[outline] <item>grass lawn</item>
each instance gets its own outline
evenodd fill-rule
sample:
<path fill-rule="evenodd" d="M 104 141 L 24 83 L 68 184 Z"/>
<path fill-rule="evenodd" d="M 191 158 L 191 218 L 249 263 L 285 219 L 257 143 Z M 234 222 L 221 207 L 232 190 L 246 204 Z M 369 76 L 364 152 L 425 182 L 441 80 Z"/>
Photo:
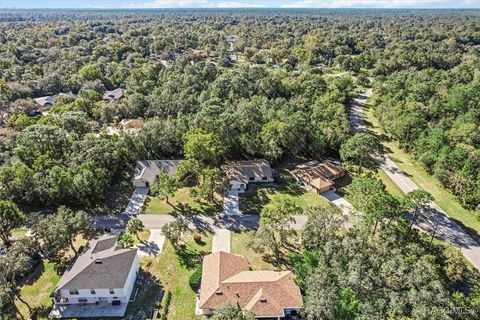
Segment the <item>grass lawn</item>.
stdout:
<path fill-rule="evenodd" d="M 49 261 L 43 261 L 32 274 L 31 274 L 26 278 L 20 294 L 22 299 L 28 303 L 32 309 L 37 309 L 39 313 L 38 315 L 40 319 L 45 319 L 53 305 L 50 295 L 61 277 L 61 275 L 57 274 L 54 263 Z M 21 302 L 17 300 L 16 304 L 22 314 L 27 318 L 29 316 L 27 307 Z M 78 249 L 88 241 L 79 235 L 74 243 L 74 247 Z M 67 257 L 74 257 L 74 252 L 70 248 L 67 253 Z"/>
<path fill-rule="evenodd" d="M 217 212 L 222 211 L 217 206 L 213 205 L 207 205 L 196 203 L 190 195 L 190 187 L 183 187 L 178 190 L 173 197 L 169 199 L 169 203 L 157 197 L 149 196 L 147 199 L 144 212 L 147 214 L 172 214 L 176 209 L 182 211 L 187 211 L 201 213 L 206 213 Z M 221 199 L 219 198 L 217 203 L 222 203 Z"/>
<path fill-rule="evenodd" d="M 248 243 L 253 236 L 253 231 L 236 231 L 231 233 L 231 253 L 242 255 L 248 259 L 252 270 L 271 270 L 288 269 L 287 265 L 283 263 L 279 265 L 274 261 L 273 252 L 257 253 L 248 247 Z M 288 254 L 294 251 L 299 251 L 301 246 L 299 242 L 300 236 L 300 232 L 290 238 L 288 242 L 289 243 L 288 248 L 282 248 L 282 255 L 285 259 L 288 255 Z"/>
<path fill-rule="evenodd" d="M 178 252 L 174 248 L 168 240 L 165 243 L 162 254 L 155 258 L 143 258 L 142 263 L 145 270 L 150 273 L 158 279 L 165 290 L 171 291 L 172 295 L 168 316 L 168 320 L 203 319 L 195 315 L 195 309 L 196 293 L 189 287 L 189 278 L 192 274 L 197 266 L 202 263 L 202 256 L 211 252 L 211 246 L 212 238 L 211 234 L 202 235 L 202 242 L 198 243 L 194 241 L 192 236 L 188 236 L 185 241 L 185 247 Z"/>
<path fill-rule="evenodd" d="M 255 185 L 249 185 L 250 191 L 240 196 L 240 202 L 239 204 L 241 212 L 247 214 L 260 214 L 262 207 L 266 205 L 274 195 L 281 194 L 289 196 L 299 206 L 304 209 L 318 205 L 325 205 L 329 203 L 325 198 L 312 191 L 308 191 L 304 189 L 286 172 L 282 172 L 276 183 L 267 186 Z"/>
<path fill-rule="evenodd" d="M 397 197 L 401 197 L 405 194 L 403 192 L 390 178 L 383 170 L 379 169 L 377 172 L 376 176 L 386 187 L 386 191 L 393 195 Z"/>
<path fill-rule="evenodd" d="M 449 191 L 434 177 L 427 172 L 420 163 L 407 153 L 398 148 L 397 144 L 392 140 L 382 139 L 384 145 L 388 151 L 388 155 L 419 187 L 432 194 L 437 204 L 452 218 L 462 225 L 466 231 L 477 238 L 480 233 L 480 222 L 473 213 L 463 207 L 453 194 Z M 380 137 L 385 137 L 385 134 L 380 127 L 378 120 L 374 117 L 372 108 L 369 108 L 365 113 L 367 124 L 370 128 L 371 132 Z"/>
<path fill-rule="evenodd" d="M 40 309 L 41 316 L 47 316 L 41 311 L 45 310 L 46 313 L 53 304 L 50 295 L 58 282 L 61 276 L 57 274 L 54 268 L 55 264 L 49 261 L 45 261 L 39 265 L 33 274 L 29 278 L 21 290 L 21 298 L 26 302 L 27 302 L 32 309 Z M 16 304 L 23 316 L 28 318 L 29 314 L 27 306 L 21 302 L 17 300 Z"/>
<path fill-rule="evenodd" d="M 134 245 L 138 245 L 139 243 L 147 241 L 150 235 L 150 230 L 148 229 L 144 229 L 143 231 L 138 234 L 140 240 L 134 235 L 132 235 L 132 237 L 134 240 Z"/>

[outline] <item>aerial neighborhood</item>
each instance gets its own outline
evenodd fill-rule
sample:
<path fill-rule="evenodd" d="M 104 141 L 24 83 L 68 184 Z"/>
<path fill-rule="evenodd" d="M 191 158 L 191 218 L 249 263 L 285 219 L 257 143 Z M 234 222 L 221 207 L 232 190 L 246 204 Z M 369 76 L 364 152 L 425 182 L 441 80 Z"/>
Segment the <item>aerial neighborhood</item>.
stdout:
<path fill-rule="evenodd" d="M 293 9 L 289 7 L 318 5 L 309 2 L 281 4 L 284 8 L 257 8 L 261 4 L 221 3 L 220 8 L 207 8 L 212 2 L 171 2 L 182 9 L 155 9 L 171 5 L 161 1 L 140 2 L 141 9 L 117 8 L 120 4 L 104 0 L 89 1 L 93 7 L 83 10 L 86 2 L 74 0 L 61 4 L 67 8 L 78 2 L 81 9 L 16 9 L 8 2 L 0 12 L 0 320 L 42 319 L 227 320 L 480 319 L 480 35 L 480 11 L 466 1 L 464 10 L 354 9 L 347 0 L 348 9 Z M 41 8 L 52 2 L 39 0 Z"/>

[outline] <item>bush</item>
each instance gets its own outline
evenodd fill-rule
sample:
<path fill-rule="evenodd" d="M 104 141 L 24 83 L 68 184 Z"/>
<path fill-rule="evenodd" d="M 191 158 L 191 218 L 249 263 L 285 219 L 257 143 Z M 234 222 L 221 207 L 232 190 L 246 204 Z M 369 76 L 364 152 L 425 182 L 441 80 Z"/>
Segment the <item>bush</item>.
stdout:
<path fill-rule="evenodd" d="M 171 299 L 171 293 L 170 291 L 166 291 L 163 297 L 162 303 L 162 307 L 160 313 L 160 319 L 162 320 L 166 320 L 167 318 L 169 307 L 169 306 Z"/>
<path fill-rule="evenodd" d="M 192 290 L 196 292 L 200 284 L 202 275 L 202 265 L 199 265 L 192 274 L 189 279 L 189 284 Z"/>
<path fill-rule="evenodd" d="M 193 237 L 193 238 L 196 243 L 200 243 L 202 239 L 201 235 L 197 234 L 196 233 Z"/>

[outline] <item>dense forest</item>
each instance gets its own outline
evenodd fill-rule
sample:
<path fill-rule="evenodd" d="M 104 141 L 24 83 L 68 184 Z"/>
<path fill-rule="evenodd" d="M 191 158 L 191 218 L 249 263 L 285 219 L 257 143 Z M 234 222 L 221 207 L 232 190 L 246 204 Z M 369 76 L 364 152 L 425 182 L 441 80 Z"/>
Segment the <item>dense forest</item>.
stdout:
<path fill-rule="evenodd" d="M 374 87 L 373 109 L 385 131 L 472 210 L 480 205 L 480 11 L 472 10 L 413 11 L 409 10 L 201 10 L 87 11 L 3 10 L 0 14 L 0 226 L 1 241 L 10 249 L 0 252 L 0 313 L 12 318 L 19 293 L 18 279 L 29 272 L 29 261 L 42 257 L 58 262 L 72 245 L 74 236 L 85 231 L 89 214 L 103 213 L 112 190 L 128 189 L 136 159 L 196 159 L 202 163 L 189 169 L 207 174 L 208 170 L 230 160 L 266 158 L 274 165 L 298 156 L 316 159 L 344 156 L 352 161 L 352 173 L 369 177 L 356 178 L 347 191 L 358 196 L 353 204 L 364 216 L 362 226 L 344 233 L 331 208 L 315 208 L 306 213 L 311 217 L 303 234 L 304 251 L 289 257 L 305 299 L 305 314 L 308 319 L 461 319 L 448 311 L 457 307 L 479 308 L 478 276 L 455 249 L 434 243 L 432 239 L 414 233 L 402 213 L 414 207 L 410 198 L 395 199 L 368 171 L 357 170 L 358 159 L 369 156 L 358 144 L 369 143 L 376 148 L 379 142 L 372 137 L 353 136 L 347 110 L 352 97 L 367 87 Z M 36 242 L 10 241 L 10 231 L 29 222 L 33 227 Z M 55 95 L 54 105 L 45 112 L 34 99 Z M 125 90 L 122 99 L 105 99 L 105 93 L 120 88 Z M 377 207 L 364 206 L 367 198 Z M 371 167 L 378 163 L 370 156 Z M 436 308 L 432 314 L 424 306 Z"/>

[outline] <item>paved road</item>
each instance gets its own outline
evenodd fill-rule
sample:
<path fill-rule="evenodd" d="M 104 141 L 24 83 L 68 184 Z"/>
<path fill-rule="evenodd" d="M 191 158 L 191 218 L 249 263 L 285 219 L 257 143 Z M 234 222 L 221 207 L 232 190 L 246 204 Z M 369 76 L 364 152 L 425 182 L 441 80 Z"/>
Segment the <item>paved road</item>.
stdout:
<path fill-rule="evenodd" d="M 480 245 L 473 239 L 455 222 L 448 218 L 447 214 L 436 204 L 432 202 L 431 206 L 434 212 L 430 220 L 422 221 L 417 224 L 418 228 L 428 233 L 435 231 L 436 237 L 449 242 L 459 247 L 466 258 L 480 271 Z M 389 157 L 385 157 L 385 159 L 379 166 L 404 193 L 407 193 L 418 188 L 418 186 L 403 172 Z M 363 108 L 367 99 L 372 93 L 371 89 L 355 99 L 350 110 L 350 117 L 352 129 L 355 133 L 362 133 L 367 132 L 363 117 Z"/>

